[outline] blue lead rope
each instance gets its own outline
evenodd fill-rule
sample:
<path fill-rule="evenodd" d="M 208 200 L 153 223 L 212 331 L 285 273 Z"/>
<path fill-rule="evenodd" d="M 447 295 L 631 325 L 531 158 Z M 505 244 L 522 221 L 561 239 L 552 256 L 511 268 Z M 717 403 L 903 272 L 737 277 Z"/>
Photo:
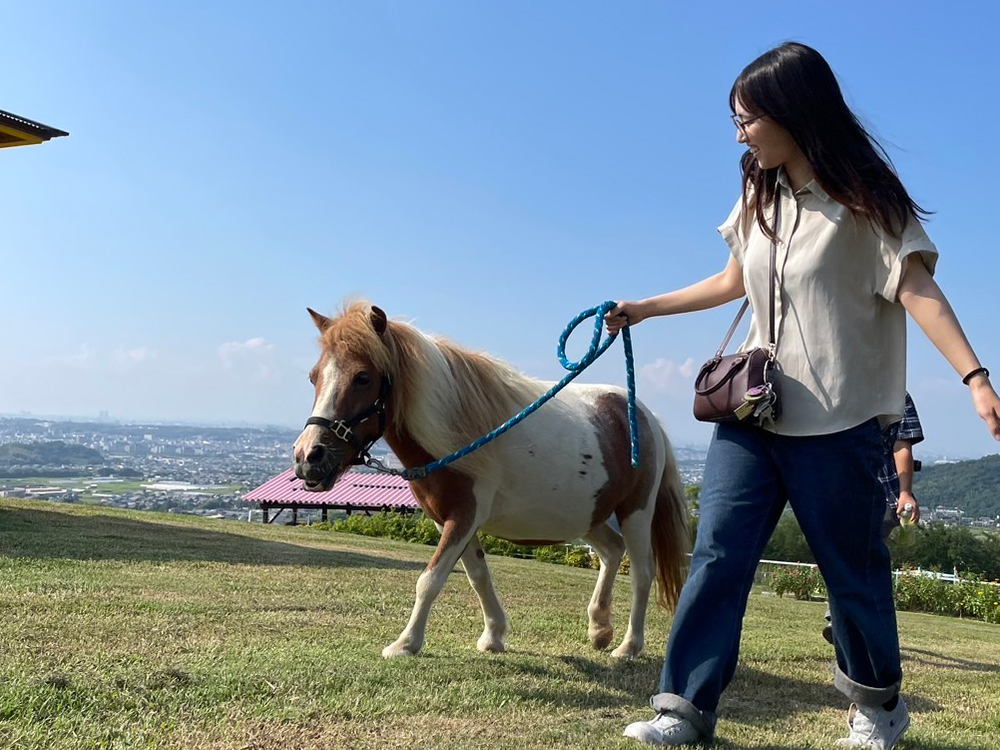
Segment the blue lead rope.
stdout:
<path fill-rule="evenodd" d="M 447 456 L 424 466 L 400 471 L 383 467 L 377 460 L 371 459 L 368 465 L 381 471 L 398 475 L 409 481 L 424 478 L 429 474 L 462 458 L 492 441 L 529 416 L 557 394 L 608 349 L 616 337 L 610 336 L 601 342 L 604 316 L 617 306 L 614 301 L 606 301 L 602 305 L 583 311 L 568 324 L 560 337 L 557 354 L 562 366 L 570 372 L 547 392 L 521 412 L 483 437 Z M 636 413 L 634 363 L 629 326 L 627 325 L 621 330 L 625 353 L 628 399 L 628 411 L 631 441 L 631 462 L 633 467 L 638 468 L 640 464 L 638 427 Z M 595 316 L 594 332 L 589 350 L 578 362 L 569 362 L 565 354 L 566 342 L 573 331 L 584 319 Z"/>

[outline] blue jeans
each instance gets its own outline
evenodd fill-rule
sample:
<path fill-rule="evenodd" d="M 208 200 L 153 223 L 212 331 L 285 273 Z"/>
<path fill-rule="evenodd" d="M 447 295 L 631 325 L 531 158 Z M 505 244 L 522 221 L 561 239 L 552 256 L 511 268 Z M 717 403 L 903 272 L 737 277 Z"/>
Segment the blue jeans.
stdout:
<path fill-rule="evenodd" d="M 888 551 L 881 534 L 886 502 L 876 474 L 884 461 L 885 448 L 878 422 L 874 419 L 850 429 L 829 435 L 794 437 L 777 435 L 749 425 L 718 424 L 709 451 L 700 499 L 700 517 L 689 577 L 684 585 L 671 631 L 658 694 L 652 703 L 671 706 L 679 698 L 708 715 L 713 728 L 717 705 L 736 668 L 742 623 L 757 564 L 787 501 L 791 505 L 827 585 L 833 617 L 836 658 L 835 686 L 858 704 L 880 705 L 897 694 L 902 676 Z"/>

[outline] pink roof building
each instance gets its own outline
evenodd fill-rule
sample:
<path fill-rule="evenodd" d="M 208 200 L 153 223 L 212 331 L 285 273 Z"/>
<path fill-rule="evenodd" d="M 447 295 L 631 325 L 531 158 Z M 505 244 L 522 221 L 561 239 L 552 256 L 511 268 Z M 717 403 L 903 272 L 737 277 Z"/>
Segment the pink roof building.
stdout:
<path fill-rule="evenodd" d="M 323 521 L 327 520 L 328 509 L 367 513 L 384 511 L 411 512 L 419 510 L 419 505 L 409 488 L 408 482 L 400 477 L 384 474 L 355 471 L 346 472 L 329 491 L 321 492 L 311 492 L 304 489 L 301 480 L 296 477 L 293 470 L 289 469 L 249 492 L 244 497 L 245 501 L 257 503 L 262 510 L 264 523 L 272 523 L 285 508 L 292 509 L 292 523 L 296 522 L 298 508 L 321 508 Z M 278 513 L 269 519 L 270 509 L 277 509 Z"/>

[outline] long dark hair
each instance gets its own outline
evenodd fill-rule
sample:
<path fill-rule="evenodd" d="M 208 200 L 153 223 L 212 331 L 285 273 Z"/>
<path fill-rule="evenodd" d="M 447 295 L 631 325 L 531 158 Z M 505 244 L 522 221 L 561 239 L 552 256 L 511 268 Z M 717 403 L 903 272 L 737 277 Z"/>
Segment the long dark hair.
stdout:
<path fill-rule="evenodd" d="M 902 184 L 885 149 L 864 128 L 846 104 L 835 76 L 828 63 L 816 50 L 798 42 L 786 42 L 757 58 L 741 72 L 730 91 L 730 106 L 735 115 L 737 99 L 752 116 L 765 115 L 788 131 L 808 161 L 818 182 L 833 199 L 876 224 L 892 237 L 898 237 L 910 217 L 924 218 L 930 213 L 913 201 Z M 778 168 L 762 169 L 749 149 L 741 158 L 744 216 L 749 218 L 748 207 L 766 236 L 773 239 L 773 232 L 765 223 L 763 208 L 773 199 Z M 751 191 L 753 206 L 748 206 L 748 195 Z"/>

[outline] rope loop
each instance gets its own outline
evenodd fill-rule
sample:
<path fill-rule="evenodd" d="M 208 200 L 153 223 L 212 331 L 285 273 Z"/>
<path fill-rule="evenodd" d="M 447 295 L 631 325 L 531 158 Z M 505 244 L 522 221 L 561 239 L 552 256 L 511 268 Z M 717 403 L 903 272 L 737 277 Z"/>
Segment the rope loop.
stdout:
<path fill-rule="evenodd" d="M 616 336 L 609 336 L 602 344 L 601 340 L 605 315 L 617 306 L 614 301 L 607 301 L 599 306 L 591 308 L 580 313 L 567 325 L 560 337 L 557 352 L 559 360 L 564 369 L 574 372 L 581 371 L 594 362 L 611 344 Z M 594 330 L 589 349 L 583 357 L 577 362 L 570 362 L 566 355 L 566 347 L 569 337 L 579 324 L 594 315 Z"/>

